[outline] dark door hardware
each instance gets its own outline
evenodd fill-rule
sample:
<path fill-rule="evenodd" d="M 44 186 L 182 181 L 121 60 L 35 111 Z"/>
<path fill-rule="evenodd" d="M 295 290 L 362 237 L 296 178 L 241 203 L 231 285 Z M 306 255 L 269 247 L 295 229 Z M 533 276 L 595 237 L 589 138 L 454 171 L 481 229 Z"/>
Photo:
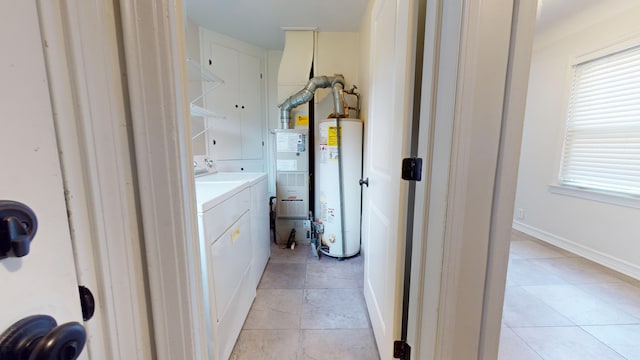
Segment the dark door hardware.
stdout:
<path fill-rule="evenodd" d="M 394 341 L 394 350 L 393 355 L 395 359 L 406 360 L 410 360 L 411 347 L 405 342 L 407 341 Z"/>
<path fill-rule="evenodd" d="M 365 185 L 368 187 L 369 185 L 369 179 L 367 178 L 365 179 L 359 179 L 359 184 L 360 186 Z"/>
<path fill-rule="evenodd" d="M 50 360 L 75 360 L 83 350 L 86 340 L 86 333 L 84 327 L 76 322 L 70 322 L 57 326 L 55 319 L 47 315 L 33 315 L 20 320 L 9 327 L 0 337 L 0 359 Z"/>
<path fill-rule="evenodd" d="M 26 205 L 19 202 L 7 200 L 0 200 L 0 259 L 8 257 L 22 257 L 28 254 L 30 250 L 30 244 L 37 230 L 37 219 L 35 213 Z"/>
<path fill-rule="evenodd" d="M 410 158 L 406 158 L 402 160 L 402 179 L 412 181 L 421 181 L 422 165 L 422 158 L 412 157 Z"/>
<path fill-rule="evenodd" d="M 84 321 L 88 321 L 93 317 L 95 310 L 95 299 L 91 291 L 87 287 L 83 286 L 79 286 L 79 293 L 82 313 Z"/>

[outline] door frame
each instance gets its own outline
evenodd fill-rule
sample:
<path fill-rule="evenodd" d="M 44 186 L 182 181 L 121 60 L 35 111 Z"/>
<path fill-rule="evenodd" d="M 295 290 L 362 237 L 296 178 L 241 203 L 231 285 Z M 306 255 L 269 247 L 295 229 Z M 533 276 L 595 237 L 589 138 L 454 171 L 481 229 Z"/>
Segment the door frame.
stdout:
<path fill-rule="evenodd" d="M 134 170 L 129 151 L 130 140 L 117 42 L 116 15 L 113 3 L 97 0 L 83 0 L 69 1 L 38 1 L 37 5 L 57 140 L 78 283 L 92 290 L 96 300 L 96 309 L 93 318 L 84 322 L 88 339 L 85 352 L 91 358 L 125 358 L 133 355 L 142 360 L 154 357 L 150 328 L 141 241 L 134 183 Z"/>
<path fill-rule="evenodd" d="M 459 358 L 494 358 L 497 353 L 502 303 L 512 212 L 525 90 L 523 75 L 533 32 L 531 25 L 536 6 L 521 0 L 490 0 L 478 3 L 472 1 L 456 3 L 437 0 L 427 2 L 429 19 L 432 15 L 435 23 L 428 23 L 425 49 L 438 49 L 425 62 L 423 96 L 430 108 L 421 119 L 421 138 L 433 140 L 420 143 L 419 153 L 428 159 L 427 180 L 417 186 L 414 254 L 410 308 L 412 314 L 408 341 L 420 358 L 454 359 Z M 150 1 L 121 0 L 122 28 L 131 107 L 150 290 L 158 358 L 208 358 L 206 347 L 197 334 L 207 334 L 199 315 L 204 313 L 200 285 L 198 245 L 191 161 L 187 101 L 185 91 L 184 10 L 182 2 L 166 0 Z"/>
<path fill-rule="evenodd" d="M 185 36 L 185 19 L 183 2 L 179 0 L 119 0 L 120 7 L 122 38 L 127 76 L 127 88 L 130 104 L 137 177 L 140 196 L 141 220 L 144 236 L 155 350 L 158 359 L 209 359 L 205 306 L 200 261 L 193 168 L 188 105 Z"/>
<path fill-rule="evenodd" d="M 413 261 L 410 300 L 409 342 L 414 357 L 422 359 L 497 359 L 519 156 L 531 51 L 535 24 L 536 2 L 517 0 L 493 0 L 480 3 L 455 3 L 442 0 L 428 1 L 425 41 L 419 156 L 427 157 L 426 181 L 416 186 L 415 231 L 413 235 Z"/>

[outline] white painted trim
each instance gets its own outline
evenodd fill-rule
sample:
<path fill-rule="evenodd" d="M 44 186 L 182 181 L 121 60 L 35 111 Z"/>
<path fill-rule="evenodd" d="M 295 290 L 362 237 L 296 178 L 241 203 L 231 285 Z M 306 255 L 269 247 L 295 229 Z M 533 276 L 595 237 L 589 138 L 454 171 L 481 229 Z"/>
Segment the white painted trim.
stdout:
<path fill-rule="evenodd" d="M 439 244 L 443 255 L 440 277 L 440 295 L 438 300 L 423 304 L 423 317 L 430 323 L 422 328 L 420 359 L 481 359 L 483 348 L 482 341 L 486 331 L 481 320 L 485 310 L 483 301 L 488 281 L 486 277 L 490 265 L 489 248 L 495 244 L 497 215 L 503 213 L 494 207 L 505 204 L 510 195 L 499 196 L 495 191 L 495 186 L 500 183 L 499 146 L 503 129 L 504 103 L 513 2 L 495 0 L 480 3 L 466 2 L 459 4 L 443 2 L 443 25 L 451 26 L 448 32 L 442 28 L 441 53 L 446 54 L 456 71 L 449 69 L 438 88 L 438 106 L 446 106 L 435 120 L 443 131 L 448 123 L 452 128 L 450 161 L 448 152 L 442 148 L 435 160 L 444 161 L 440 166 L 450 165 L 446 186 L 437 183 L 440 189 L 448 189 L 445 202 L 434 203 L 430 213 L 434 222 L 443 217 L 433 211 L 446 209 L 444 234 L 436 228 L 432 234 L 426 233 L 427 246 L 433 246 L 434 252 L 426 258 L 426 265 L 437 271 Z M 423 300 L 432 298 L 433 284 L 424 283 Z M 433 279 L 435 275 L 427 275 L 424 280 Z M 437 312 L 437 326 L 433 324 Z"/>
<path fill-rule="evenodd" d="M 57 138 L 65 191 L 66 206 L 69 214 L 69 224 L 73 247 L 78 282 L 92 290 L 95 295 L 101 295 L 97 291 L 99 284 L 98 275 L 95 268 L 94 245 L 92 241 L 80 241 L 80 239 L 91 239 L 91 224 L 88 208 L 89 201 L 82 174 L 82 164 L 77 121 L 73 101 L 73 95 L 66 51 L 65 37 L 60 10 L 59 2 L 39 2 L 41 32 L 48 45 L 44 50 Z M 104 307 L 98 302 L 97 310 L 92 320 L 84 323 L 88 338 L 84 351 L 90 358 L 94 358 L 94 354 L 102 354 L 111 358 L 112 351 L 108 347 L 111 335 L 104 329 Z M 67 118 L 71 121 L 62 121 Z"/>
<path fill-rule="evenodd" d="M 640 208 L 640 197 L 636 197 L 628 195 L 604 191 L 574 187 L 558 184 L 550 184 L 548 187 L 549 192 L 553 194 L 569 196 L 605 203 L 634 208 Z"/>
<path fill-rule="evenodd" d="M 113 4 L 100 1 L 82 1 L 72 2 L 52 1 L 39 3 L 41 29 L 45 43 L 45 54 L 64 180 L 65 191 L 79 284 L 91 289 L 96 299 L 97 310 L 93 318 L 84 323 L 88 334 L 87 352 L 92 359 L 133 357 L 141 359 L 152 357 L 137 216 L 132 177 L 127 129 L 122 125 L 125 114 L 118 61 Z"/>
<path fill-rule="evenodd" d="M 500 334 L 502 325 L 502 312 L 511 238 L 514 207 L 527 94 L 537 9 L 536 1 L 520 0 L 514 2 L 514 7 L 509 48 L 509 59 L 505 89 L 505 98 L 503 108 L 501 137 L 493 205 L 486 280 L 484 298 L 479 359 L 494 359 L 498 358 Z"/>
<path fill-rule="evenodd" d="M 427 1 L 425 32 L 423 75 L 418 156 L 424 158 L 424 181 L 416 183 L 416 196 L 411 284 L 408 341 L 412 348 L 412 358 L 428 360 L 436 360 L 437 335 L 439 318 L 445 230 L 452 142 L 453 122 L 449 120 L 453 118 L 456 88 L 458 53 L 458 41 L 460 34 L 460 3 L 445 7 L 444 1 Z"/>
<path fill-rule="evenodd" d="M 605 47 L 597 49 L 594 49 L 584 54 L 575 57 L 571 63 L 572 66 L 575 66 L 594 60 L 619 52 L 623 51 L 636 46 L 640 45 L 640 33 L 633 33 L 622 38 L 616 41 L 611 42 L 611 44 Z"/>
<path fill-rule="evenodd" d="M 204 315 L 205 298 L 203 294 L 198 240 L 191 144 L 188 103 L 185 85 L 187 81 L 182 2 L 169 0 L 148 1 L 120 0 L 129 93 L 130 97 L 140 200 L 152 310 L 157 359 L 208 359 L 207 343 L 208 339 Z"/>
<path fill-rule="evenodd" d="M 513 229 L 520 231 L 535 238 L 539 239 L 548 243 L 597 263 L 611 269 L 636 279 L 640 280 L 640 266 L 599 251 L 585 246 L 579 243 L 548 232 L 527 224 L 513 220 Z"/>

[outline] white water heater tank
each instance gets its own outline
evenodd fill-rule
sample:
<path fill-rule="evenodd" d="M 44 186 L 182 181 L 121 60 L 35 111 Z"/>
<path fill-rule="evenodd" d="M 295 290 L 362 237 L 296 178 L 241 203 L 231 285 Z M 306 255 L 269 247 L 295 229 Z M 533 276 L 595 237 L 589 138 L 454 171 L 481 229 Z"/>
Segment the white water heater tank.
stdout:
<path fill-rule="evenodd" d="M 327 119 L 319 121 L 319 129 L 316 136 L 315 183 L 316 217 L 324 226 L 324 231 L 321 237 L 322 242 L 321 251 L 327 255 L 334 257 L 350 257 L 358 254 L 360 250 L 361 198 L 362 191 L 359 183 L 362 173 L 362 156 L 363 124 L 360 119 L 342 118 L 340 122 L 340 131 L 338 131 L 336 119 Z M 342 166 L 343 206 L 343 215 L 340 204 L 340 161 Z M 342 229 L 342 216 L 344 216 L 344 233 Z M 342 149 L 338 152 L 338 141 Z"/>

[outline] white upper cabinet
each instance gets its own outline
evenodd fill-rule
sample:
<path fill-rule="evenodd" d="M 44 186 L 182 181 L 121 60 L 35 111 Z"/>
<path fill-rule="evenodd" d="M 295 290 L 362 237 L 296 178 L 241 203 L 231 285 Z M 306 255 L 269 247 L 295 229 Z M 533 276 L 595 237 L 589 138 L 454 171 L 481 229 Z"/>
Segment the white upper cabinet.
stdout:
<path fill-rule="evenodd" d="M 209 142 L 210 156 L 217 160 L 219 169 L 226 171 L 263 171 L 264 149 L 265 89 L 263 72 L 265 51 L 233 39 L 201 29 L 202 49 L 202 65 L 208 70 L 224 78 L 224 86 L 216 88 L 206 94 L 204 100 L 205 107 L 215 109 L 225 115 L 225 119 L 210 119 Z"/>

